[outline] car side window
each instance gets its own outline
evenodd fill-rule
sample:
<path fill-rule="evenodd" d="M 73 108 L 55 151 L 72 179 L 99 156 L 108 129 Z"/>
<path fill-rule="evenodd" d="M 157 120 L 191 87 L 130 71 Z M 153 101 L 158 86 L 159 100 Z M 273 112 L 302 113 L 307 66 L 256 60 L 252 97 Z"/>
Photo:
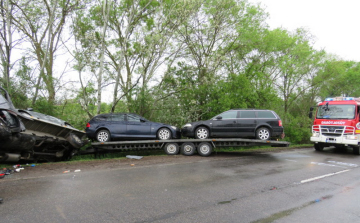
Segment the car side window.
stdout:
<path fill-rule="evenodd" d="M 240 111 L 240 118 L 255 118 L 255 111 Z"/>
<path fill-rule="evenodd" d="M 130 114 L 128 114 L 127 117 L 127 121 L 136 122 L 141 122 L 140 119 L 140 118 L 141 117 Z"/>
<path fill-rule="evenodd" d="M 226 112 L 225 112 L 220 115 L 222 118 L 223 119 L 236 119 L 237 117 L 237 115 L 238 111 L 228 111 Z"/>
<path fill-rule="evenodd" d="M 101 115 L 94 118 L 96 121 L 110 121 L 110 117 L 108 116 Z"/>
<path fill-rule="evenodd" d="M 276 118 L 274 114 L 270 111 L 260 111 L 256 112 L 258 113 L 258 118 L 269 118 L 273 119 Z"/>
<path fill-rule="evenodd" d="M 114 114 L 112 117 L 112 121 L 125 121 L 125 115 L 123 114 Z"/>

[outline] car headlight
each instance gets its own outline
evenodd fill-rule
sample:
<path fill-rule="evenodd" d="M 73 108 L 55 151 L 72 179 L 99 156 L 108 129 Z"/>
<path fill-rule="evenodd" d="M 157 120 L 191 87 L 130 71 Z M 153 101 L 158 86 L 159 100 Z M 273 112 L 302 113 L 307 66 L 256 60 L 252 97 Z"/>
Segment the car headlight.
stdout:
<path fill-rule="evenodd" d="M 349 135 L 348 134 L 347 139 L 352 140 L 356 140 L 357 138 L 357 136 L 355 135 Z"/>
<path fill-rule="evenodd" d="M 189 123 L 188 123 L 184 125 L 183 128 L 185 127 L 189 127 L 193 126 Z"/>

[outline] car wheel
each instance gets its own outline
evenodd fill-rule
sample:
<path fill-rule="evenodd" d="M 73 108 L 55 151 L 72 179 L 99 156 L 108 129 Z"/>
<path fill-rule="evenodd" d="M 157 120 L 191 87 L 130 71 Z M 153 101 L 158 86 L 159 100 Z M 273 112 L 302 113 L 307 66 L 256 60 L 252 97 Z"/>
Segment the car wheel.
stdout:
<path fill-rule="evenodd" d="M 210 137 L 209 130 L 205 127 L 200 127 L 196 129 L 195 132 L 195 138 L 200 139 L 208 139 Z"/>
<path fill-rule="evenodd" d="M 177 155 L 179 152 L 179 145 L 176 143 L 167 143 L 166 145 L 165 143 L 164 149 L 166 154 L 171 155 Z"/>
<path fill-rule="evenodd" d="M 205 142 L 201 142 L 203 143 L 200 143 L 197 149 L 199 155 L 203 156 L 207 156 L 211 155 L 211 154 L 213 150 L 213 146 L 209 143 Z"/>
<path fill-rule="evenodd" d="M 161 140 L 167 140 L 172 138 L 171 131 L 169 129 L 165 128 L 161 128 L 158 132 L 157 134 L 157 138 Z"/>
<path fill-rule="evenodd" d="M 96 137 L 97 141 L 102 142 L 106 142 L 110 141 L 110 132 L 107 130 L 101 130 L 97 132 Z"/>
<path fill-rule="evenodd" d="M 83 141 L 76 135 L 71 133 L 67 138 L 67 140 L 73 147 L 78 149 L 82 147 L 83 145 Z"/>
<path fill-rule="evenodd" d="M 183 143 L 181 146 L 181 154 L 188 156 L 190 156 L 194 154 L 196 150 L 196 149 L 195 145 L 192 143 Z"/>
<path fill-rule="evenodd" d="M 263 127 L 259 128 L 256 132 L 256 138 L 260 140 L 269 140 L 271 136 L 270 131 L 268 128 Z"/>

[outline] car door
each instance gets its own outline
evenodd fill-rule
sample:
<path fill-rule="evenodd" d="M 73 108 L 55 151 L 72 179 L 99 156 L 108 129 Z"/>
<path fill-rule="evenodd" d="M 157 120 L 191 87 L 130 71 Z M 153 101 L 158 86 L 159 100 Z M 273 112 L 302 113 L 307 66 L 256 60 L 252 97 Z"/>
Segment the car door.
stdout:
<path fill-rule="evenodd" d="M 219 137 L 235 137 L 237 134 L 238 130 L 237 123 L 238 111 L 234 110 L 230 110 L 219 115 L 213 119 L 211 133 L 212 131 L 212 136 Z"/>
<path fill-rule="evenodd" d="M 239 131 L 238 132 L 238 136 L 241 137 L 251 137 L 255 136 L 255 130 L 257 123 L 256 117 L 255 115 L 255 111 L 251 110 L 242 110 L 241 112 L 240 110 L 239 118 L 237 123 Z"/>
<path fill-rule="evenodd" d="M 151 122 L 148 121 L 142 117 L 135 114 L 127 114 L 127 131 L 126 133 L 128 138 L 154 138 L 155 136 L 156 135 L 152 136 L 151 133 Z"/>
<path fill-rule="evenodd" d="M 110 127 L 109 126 L 110 133 L 113 138 L 121 138 L 125 136 L 126 134 L 126 125 L 125 114 L 121 113 L 116 113 L 118 114 L 111 114 L 111 118 Z"/>

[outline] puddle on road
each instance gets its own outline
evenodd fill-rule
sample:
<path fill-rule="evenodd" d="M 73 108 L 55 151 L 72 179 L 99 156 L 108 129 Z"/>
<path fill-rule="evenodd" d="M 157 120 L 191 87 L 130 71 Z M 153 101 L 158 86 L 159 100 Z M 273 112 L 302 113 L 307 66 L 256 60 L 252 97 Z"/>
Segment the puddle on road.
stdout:
<path fill-rule="evenodd" d="M 311 205 L 322 201 L 323 200 L 329 199 L 333 197 L 333 195 L 328 195 L 321 198 L 322 199 L 317 199 L 313 201 L 308 202 L 303 205 L 302 206 L 290 209 L 280 212 L 274 214 L 266 218 L 261 219 L 256 221 L 250 222 L 253 223 L 266 223 L 273 222 L 284 217 L 289 216 L 294 212 L 302 209 L 307 207 Z"/>

